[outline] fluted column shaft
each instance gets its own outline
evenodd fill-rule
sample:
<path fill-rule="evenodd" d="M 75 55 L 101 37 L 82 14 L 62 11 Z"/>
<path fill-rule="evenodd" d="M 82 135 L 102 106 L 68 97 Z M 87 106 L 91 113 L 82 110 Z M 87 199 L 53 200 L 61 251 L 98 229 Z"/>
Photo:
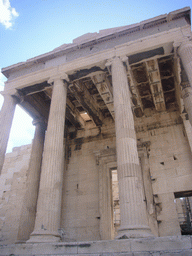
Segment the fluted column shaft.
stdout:
<path fill-rule="evenodd" d="M 4 95 L 4 102 L 2 108 L 0 112 L 0 174 L 3 166 L 6 150 L 10 132 L 12 124 L 13 117 L 14 115 L 15 109 L 17 102 L 16 98 L 15 98 L 10 95 Z"/>
<path fill-rule="evenodd" d="M 192 153 L 192 128 L 190 123 L 189 120 L 186 119 L 186 114 L 181 114 L 182 120 L 183 118 L 183 123 L 185 130 L 188 140 L 191 151 Z"/>
<path fill-rule="evenodd" d="M 64 142 L 63 144 L 64 136 L 65 112 L 66 106 L 67 88 L 67 84 L 60 79 L 55 79 L 54 81 L 50 111 L 48 125 L 46 134 L 45 139 L 41 173 L 40 182 L 39 192 L 37 206 L 37 211 L 34 230 L 30 237 L 29 242 L 50 242 L 59 241 L 60 237 L 58 231 L 60 224 L 61 205 L 62 189 L 62 181 L 64 157 Z"/>
<path fill-rule="evenodd" d="M 117 161 L 117 165 L 119 185 L 120 208 L 121 218 L 121 224 L 118 237 L 126 236 L 127 237 L 143 237 L 151 235 L 146 214 L 146 206 L 144 201 L 143 186 L 141 175 L 141 170 L 138 157 L 136 136 L 134 127 L 134 123 L 130 100 L 130 95 L 127 77 L 123 63 L 117 56 L 113 61 L 111 69 L 112 75 L 113 90 L 114 104 L 115 116 L 116 138 Z"/>
<path fill-rule="evenodd" d="M 182 62 L 183 65 L 189 81 L 189 85 L 187 85 L 183 86 L 182 90 L 182 94 L 185 107 L 189 117 L 189 120 L 192 126 L 192 42 L 188 41 L 189 42 L 183 42 L 180 47 L 179 46 L 178 52 L 181 58 Z"/>
<path fill-rule="evenodd" d="M 45 130 L 45 125 L 43 121 L 39 119 L 32 122 L 34 123 L 32 124 L 36 125 L 35 133 L 32 145 L 32 147 L 30 159 L 28 172 L 26 184 L 26 192 L 24 198 L 22 207 L 18 233 L 17 238 L 17 242 L 23 242 L 29 239 L 30 235 L 32 232 L 34 228 L 36 213 L 36 209 L 40 178 L 42 158 L 43 148 L 44 144 Z"/>

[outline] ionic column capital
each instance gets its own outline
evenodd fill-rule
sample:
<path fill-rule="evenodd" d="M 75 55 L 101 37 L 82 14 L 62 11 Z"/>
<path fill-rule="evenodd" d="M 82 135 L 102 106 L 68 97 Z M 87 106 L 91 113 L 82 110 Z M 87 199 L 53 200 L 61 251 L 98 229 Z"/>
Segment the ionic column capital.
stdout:
<path fill-rule="evenodd" d="M 125 65 L 127 73 L 130 69 L 129 60 L 127 56 L 123 55 L 125 56 L 121 56 L 120 58 L 124 65 Z"/>
<path fill-rule="evenodd" d="M 113 61 L 113 59 L 108 59 L 105 64 L 105 65 L 107 68 L 109 73 L 111 74 L 111 68 Z"/>
<path fill-rule="evenodd" d="M 190 123 L 191 123 L 192 126 L 192 41 L 188 40 L 183 40 L 183 41 L 179 47 L 178 49 L 178 53 L 180 58 L 182 62 L 183 67 L 188 79 L 188 83 L 187 81 L 183 81 L 181 84 L 182 90 L 182 96 L 184 104 L 186 111 L 188 114 Z"/>
<path fill-rule="evenodd" d="M 192 127 L 192 88 L 189 83 L 187 84 L 185 84 L 182 88 L 182 89 L 181 93 L 185 108 L 185 109 L 188 114 L 189 120 L 191 124 Z"/>
<path fill-rule="evenodd" d="M 192 88 L 189 83 L 187 84 L 185 84 L 182 88 L 182 98 L 184 99 L 190 96 L 192 97 Z"/>
<path fill-rule="evenodd" d="M 182 82 L 181 85 L 180 83 L 182 91 L 185 89 L 192 87 L 191 86 L 189 82 L 188 81 L 184 81 L 186 82 Z"/>
<path fill-rule="evenodd" d="M 67 74 L 65 73 L 63 74 L 62 74 L 50 77 L 47 82 L 50 84 L 54 84 L 52 83 L 59 80 L 62 80 L 68 83 L 69 82 L 69 78 Z"/>
<path fill-rule="evenodd" d="M 129 64 L 128 57 L 125 55 L 121 56 L 115 56 L 115 57 L 108 60 L 107 61 L 105 65 L 108 69 L 109 73 L 111 73 L 111 67 L 112 65 L 115 61 L 116 60 L 118 59 L 122 61 L 123 65 L 124 63 L 126 67 L 126 71 L 127 71 L 131 68 L 129 68 Z"/>
<path fill-rule="evenodd" d="M 128 62 L 128 57 L 125 55 L 121 56 L 118 57 L 122 60 L 123 64 L 124 63 Z"/>
<path fill-rule="evenodd" d="M 192 38 L 185 37 L 181 40 L 176 40 L 173 42 L 173 46 L 177 51 L 182 45 L 182 47 L 188 44 L 191 44 L 192 42 Z"/>
<path fill-rule="evenodd" d="M 192 47 L 192 41 L 188 40 L 184 40 L 186 41 L 180 42 L 180 44 L 178 46 L 178 51 L 179 55 L 180 55 L 182 51 L 190 47 Z"/>
<path fill-rule="evenodd" d="M 38 117 L 40 118 L 35 118 L 32 122 L 33 125 L 35 126 L 39 124 L 43 127 L 45 128 L 46 126 L 46 124 L 44 120 L 42 119 L 44 118 Z"/>
<path fill-rule="evenodd" d="M 121 56 L 116 56 L 112 58 L 107 60 L 105 64 L 106 67 L 111 66 L 115 60 L 116 59 L 118 58 L 119 59 L 124 63 L 128 62 L 128 57 L 125 55 Z"/>
<path fill-rule="evenodd" d="M 187 117 L 187 113 L 181 113 L 180 115 L 183 121 L 183 122 L 187 120 L 188 120 Z"/>
<path fill-rule="evenodd" d="M 1 93 L 1 94 L 4 98 L 4 101 L 9 101 L 10 98 L 15 104 L 17 104 L 21 102 L 21 98 L 20 100 L 19 96 L 13 95 L 6 93 L 5 94 L 3 90 Z"/>

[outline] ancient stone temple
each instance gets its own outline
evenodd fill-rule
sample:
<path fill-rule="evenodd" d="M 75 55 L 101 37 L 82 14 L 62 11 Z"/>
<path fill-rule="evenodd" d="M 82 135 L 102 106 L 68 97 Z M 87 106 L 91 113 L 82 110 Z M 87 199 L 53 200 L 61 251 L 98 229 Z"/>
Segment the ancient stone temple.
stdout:
<path fill-rule="evenodd" d="M 2 73 L 8 78 L 3 92 L 4 102 L 0 115 L 0 203 L 0 255 L 144 255 L 191 255 L 192 251 L 191 237 L 192 233 L 192 69 L 192 40 L 190 7 L 182 9 L 135 24 L 86 34 L 73 40 L 72 44 L 65 44 L 47 53 L 2 69 Z M 32 118 L 36 128 L 32 146 L 24 146 L 15 149 L 5 157 L 6 149 L 15 108 L 18 103 Z"/>

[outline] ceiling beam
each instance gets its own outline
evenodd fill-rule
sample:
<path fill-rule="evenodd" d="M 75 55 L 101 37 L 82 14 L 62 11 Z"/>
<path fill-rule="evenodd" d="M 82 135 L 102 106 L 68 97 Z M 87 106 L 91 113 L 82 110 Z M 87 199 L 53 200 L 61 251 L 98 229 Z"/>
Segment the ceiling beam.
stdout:
<path fill-rule="evenodd" d="M 67 97 L 66 108 L 66 119 L 70 121 L 70 123 L 78 129 L 79 128 L 84 128 L 85 124 L 84 120 L 81 117 L 79 113 L 76 109 L 75 107 Z M 45 91 L 46 95 L 51 99 L 52 95 L 52 90 L 51 88 L 47 88 Z"/>
<path fill-rule="evenodd" d="M 148 75 L 150 87 L 153 99 L 154 104 L 157 111 L 165 111 L 166 109 L 165 101 L 162 84 L 161 81 L 160 72 L 158 64 L 157 59 L 151 59 L 153 60 L 145 61 L 147 73 Z"/>
<path fill-rule="evenodd" d="M 42 100 L 42 97 L 37 93 L 38 94 L 34 94 L 26 96 L 23 99 L 25 100 L 21 101 L 20 105 L 27 109 L 28 112 L 29 110 L 30 115 L 34 117 L 32 118 L 43 117 L 43 118 L 46 121 L 48 121 L 49 111 L 50 105 L 48 101 L 46 101 Z"/>
<path fill-rule="evenodd" d="M 78 129 L 82 127 L 81 126 L 79 122 L 77 121 L 75 117 L 72 113 L 68 107 L 67 105 L 66 110 L 66 119 L 74 126 L 76 126 L 74 127 Z"/>
<path fill-rule="evenodd" d="M 83 82 L 79 80 L 80 81 L 75 81 L 75 82 L 69 85 L 69 89 L 73 94 L 73 95 L 82 106 L 87 113 L 95 124 L 97 126 L 102 126 L 103 120 L 104 118 L 99 108 L 97 103 L 93 97 L 91 95 L 87 89 L 83 84 Z"/>
<path fill-rule="evenodd" d="M 85 126 L 85 122 L 81 116 L 79 112 L 70 100 L 67 98 L 67 106 L 69 110 L 73 113 L 74 117 L 78 122 L 80 124 L 81 128 L 84 128 Z"/>
<path fill-rule="evenodd" d="M 114 110 L 113 95 L 112 91 L 112 87 L 105 73 L 101 73 L 96 75 L 91 78 L 98 91 L 100 95 L 107 107 L 110 113 L 113 118 L 114 119 L 115 119 Z"/>
<path fill-rule="evenodd" d="M 128 69 L 127 73 L 128 77 L 128 83 L 130 87 L 132 99 L 132 104 L 133 112 L 135 113 L 136 117 L 142 117 L 144 114 L 143 110 L 143 106 L 139 92 L 138 88 L 137 87 L 137 83 L 134 77 L 131 67 L 128 64 Z"/>

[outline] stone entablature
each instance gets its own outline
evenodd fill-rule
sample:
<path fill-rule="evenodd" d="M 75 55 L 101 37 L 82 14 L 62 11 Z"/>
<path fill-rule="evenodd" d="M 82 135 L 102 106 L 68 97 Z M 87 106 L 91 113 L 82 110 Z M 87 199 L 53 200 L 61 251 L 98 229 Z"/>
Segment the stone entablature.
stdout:
<path fill-rule="evenodd" d="M 57 48 L 50 52 L 36 57 L 28 60 L 25 62 L 19 63 L 6 68 L 1 69 L 4 75 L 8 77 L 16 71 L 17 73 L 17 70 L 28 69 L 27 74 L 35 71 L 52 67 L 66 63 L 78 58 L 85 56 L 103 51 L 103 49 L 109 49 L 128 42 L 135 41 L 141 38 L 149 37 L 151 35 L 157 34 L 168 31 L 175 28 L 184 26 L 189 24 L 190 20 L 190 9 L 191 8 L 187 7 L 180 10 L 171 12 L 168 14 L 163 15 L 147 20 L 141 22 L 137 24 L 120 27 L 109 29 L 102 30 L 97 33 L 89 33 L 74 39 L 72 44 L 65 44 Z M 90 47 L 93 48 L 88 52 L 83 49 Z M 105 43 L 109 41 L 113 42 L 106 47 Z M 21 73 L 15 76 L 14 78 L 24 74 Z M 94 48 L 97 44 L 97 50 L 95 52 Z M 73 52 L 80 52 L 78 57 L 78 53 Z M 72 55 L 70 58 L 70 53 Z"/>

